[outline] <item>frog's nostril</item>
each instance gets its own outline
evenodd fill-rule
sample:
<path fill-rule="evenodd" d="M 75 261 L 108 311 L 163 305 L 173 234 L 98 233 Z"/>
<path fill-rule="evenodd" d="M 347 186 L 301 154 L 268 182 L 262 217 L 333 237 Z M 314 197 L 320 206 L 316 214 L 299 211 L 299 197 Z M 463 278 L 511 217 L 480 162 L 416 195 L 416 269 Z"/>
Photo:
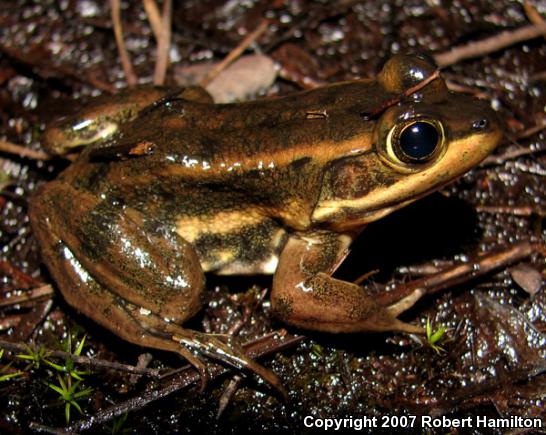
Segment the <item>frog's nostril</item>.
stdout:
<path fill-rule="evenodd" d="M 478 130 L 482 130 L 486 128 L 488 126 L 489 122 L 487 119 L 483 118 L 484 119 L 480 119 L 473 122 L 473 128 Z"/>

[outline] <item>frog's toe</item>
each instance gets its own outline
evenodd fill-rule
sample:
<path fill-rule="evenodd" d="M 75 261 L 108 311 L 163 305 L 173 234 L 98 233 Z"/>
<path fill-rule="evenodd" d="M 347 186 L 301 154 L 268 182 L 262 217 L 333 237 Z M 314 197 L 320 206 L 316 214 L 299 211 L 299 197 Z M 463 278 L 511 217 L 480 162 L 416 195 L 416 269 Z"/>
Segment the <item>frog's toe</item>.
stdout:
<path fill-rule="evenodd" d="M 199 390 L 201 393 L 205 391 L 209 381 L 209 376 L 206 365 L 201 359 L 184 346 L 177 346 L 176 343 L 172 343 L 176 346 L 173 350 L 182 356 L 198 371 L 200 378 L 200 386 Z M 178 341 L 173 338 L 174 342 Z"/>
<path fill-rule="evenodd" d="M 199 353 L 234 367 L 240 370 L 250 370 L 273 387 L 286 399 L 287 394 L 279 378 L 270 370 L 257 363 L 245 354 L 244 350 L 234 343 L 233 337 L 230 337 L 229 344 L 213 334 L 208 334 L 176 327 L 177 331 L 172 335 L 172 340 L 180 344 L 187 349 L 193 349 Z"/>
<path fill-rule="evenodd" d="M 385 307 L 385 309 L 391 318 L 392 320 L 392 330 L 395 330 L 407 333 L 422 334 L 426 331 L 422 327 L 410 324 L 399 320 L 397 317 L 404 312 L 413 306 L 426 292 L 422 289 L 418 288 L 405 297 L 392 304 Z"/>
<path fill-rule="evenodd" d="M 391 331 L 397 331 L 410 334 L 417 334 L 421 335 L 425 333 L 425 329 L 419 326 L 404 322 L 397 319 L 392 319 L 390 326 Z"/>
<path fill-rule="evenodd" d="M 405 297 L 392 304 L 387 307 L 388 312 L 394 317 L 398 317 L 401 314 L 406 311 L 414 305 L 425 293 L 424 289 L 418 288 L 411 293 Z"/>

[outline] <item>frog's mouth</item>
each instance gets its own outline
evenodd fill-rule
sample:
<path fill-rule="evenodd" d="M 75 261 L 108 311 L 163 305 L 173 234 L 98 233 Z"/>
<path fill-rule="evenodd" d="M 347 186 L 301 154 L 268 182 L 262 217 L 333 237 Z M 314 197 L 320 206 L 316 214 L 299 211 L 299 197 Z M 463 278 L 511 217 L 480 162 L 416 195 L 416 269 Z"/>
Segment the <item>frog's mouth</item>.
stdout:
<path fill-rule="evenodd" d="M 457 177 L 428 189 L 404 201 L 400 202 L 391 203 L 377 209 L 368 210 L 363 213 L 351 217 L 351 212 L 347 214 L 348 221 L 355 220 L 364 223 L 370 223 L 379 219 L 391 213 L 392 212 L 404 207 L 437 191 L 452 183 L 456 182 L 464 174 L 462 174 Z"/>
<path fill-rule="evenodd" d="M 390 204 L 386 204 L 379 208 L 370 210 L 360 211 L 352 209 L 339 209 L 340 216 L 335 220 L 337 221 L 330 226 L 338 231 L 350 231 L 354 229 L 378 220 L 397 210 L 402 208 L 434 192 L 439 190 L 455 181 L 463 175 L 461 173 L 461 176 L 433 187 L 411 198 L 401 202 L 397 202 Z"/>

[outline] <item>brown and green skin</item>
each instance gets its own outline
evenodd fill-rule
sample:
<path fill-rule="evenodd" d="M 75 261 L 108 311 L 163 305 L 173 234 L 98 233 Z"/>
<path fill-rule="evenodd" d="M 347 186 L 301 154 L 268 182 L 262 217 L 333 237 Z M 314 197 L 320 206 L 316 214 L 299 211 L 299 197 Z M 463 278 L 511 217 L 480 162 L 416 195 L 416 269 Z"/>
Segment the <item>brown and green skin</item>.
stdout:
<path fill-rule="evenodd" d="M 398 321 L 397 316 L 422 296 L 418 292 L 385 307 L 368 295 L 363 288 L 330 276 L 347 255 L 350 243 L 365 225 L 443 186 L 476 165 L 494 148 L 502 136 L 493 114 L 484 102 L 448 92 L 442 79 L 437 78 L 417 92 L 400 100 L 399 96 L 436 71 L 431 64 L 417 56 L 396 56 L 386 64 L 377 79 L 340 83 L 281 98 L 218 106 L 207 101 L 201 92 L 179 92 L 149 106 L 119 125 L 111 136 L 84 149 L 79 158 L 55 180 L 41 187 L 31 202 L 30 217 L 46 263 L 67 301 L 91 318 L 128 341 L 144 346 L 178 352 L 205 374 L 203 363 L 189 350 L 195 350 L 240 367 L 249 368 L 280 389 L 276 376 L 247 358 L 243 352 L 217 338 L 179 326 L 199 310 L 203 302 L 204 272 L 223 274 L 274 273 L 271 300 L 275 314 L 285 322 L 304 328 L 329 332 L 407 331 L 421 333 L 421 328 Z M 401 162 L 389 152 L 387 136 L 396 123 L 424 117 L 442 122 L 445 138 L 437 153 L 426 163 L 414 164 Z M 132 154 L 145 143 L 147 152 Z M 487 126 L 476 127 L 479 120 L 487 120 Z"/>

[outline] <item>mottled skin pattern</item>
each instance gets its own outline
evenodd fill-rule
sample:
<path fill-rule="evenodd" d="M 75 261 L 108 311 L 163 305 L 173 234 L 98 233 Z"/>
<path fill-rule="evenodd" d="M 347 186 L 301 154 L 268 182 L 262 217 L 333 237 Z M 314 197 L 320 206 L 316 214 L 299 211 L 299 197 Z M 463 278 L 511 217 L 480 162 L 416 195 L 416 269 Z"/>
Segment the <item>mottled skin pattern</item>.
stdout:
<path fill-rule="evenodd" d="M 282 98 L 228 105 L 214 105 L 199 89 L 182 90 L 157 100 L 157 94 L 117 102 L 124 111 L 130 103 L 139 109 L 124 117 L 107 116 L 116 126 L 116 132 L 86 148 L 77 161 L 52 182 L 41 187 L 33 199 L 30 210 L 33 228 L 42 248 L 44 260 L 68 302 L 124 339 L 141 345 L 178 352 L 205 373 L 203 364 L 188 349 L 196 350 L 240 367 L 248 367 L 280 389 L 277 377 L 217 338 L 179 327 L 201 307 L 205 272 L 229 274 L 274 273 L 271 300 L 276 315 L 291 325 L 328 332 L 402 331 L 421 332 L 420 328 L 402 322 L 395 318 L 421 296 L 416 293 L 389 306 L 382 306 L 357 285 L 330 277 L 347 254 L 350 243 L 365 225 L 448 183 L 481 161 L 498 143 L 501 133 L 486 103 L 448 92 L 440 77 L 406 98 L 398 97 L 436 71 L 428 60 L 415 56 L 397 56 L 389 61 L 376 79 L 336 84 Z M 403 127 L 417 120 L 428 120 L 438 127 L 440 139 L 433 153 L 423 161 L 404 162 L 399 156 L 397 136 Z M 47 137 L 74 139 L 75 131 L 58 128 Z M 63 151 L 62 143 L 52 147 Z"/>

